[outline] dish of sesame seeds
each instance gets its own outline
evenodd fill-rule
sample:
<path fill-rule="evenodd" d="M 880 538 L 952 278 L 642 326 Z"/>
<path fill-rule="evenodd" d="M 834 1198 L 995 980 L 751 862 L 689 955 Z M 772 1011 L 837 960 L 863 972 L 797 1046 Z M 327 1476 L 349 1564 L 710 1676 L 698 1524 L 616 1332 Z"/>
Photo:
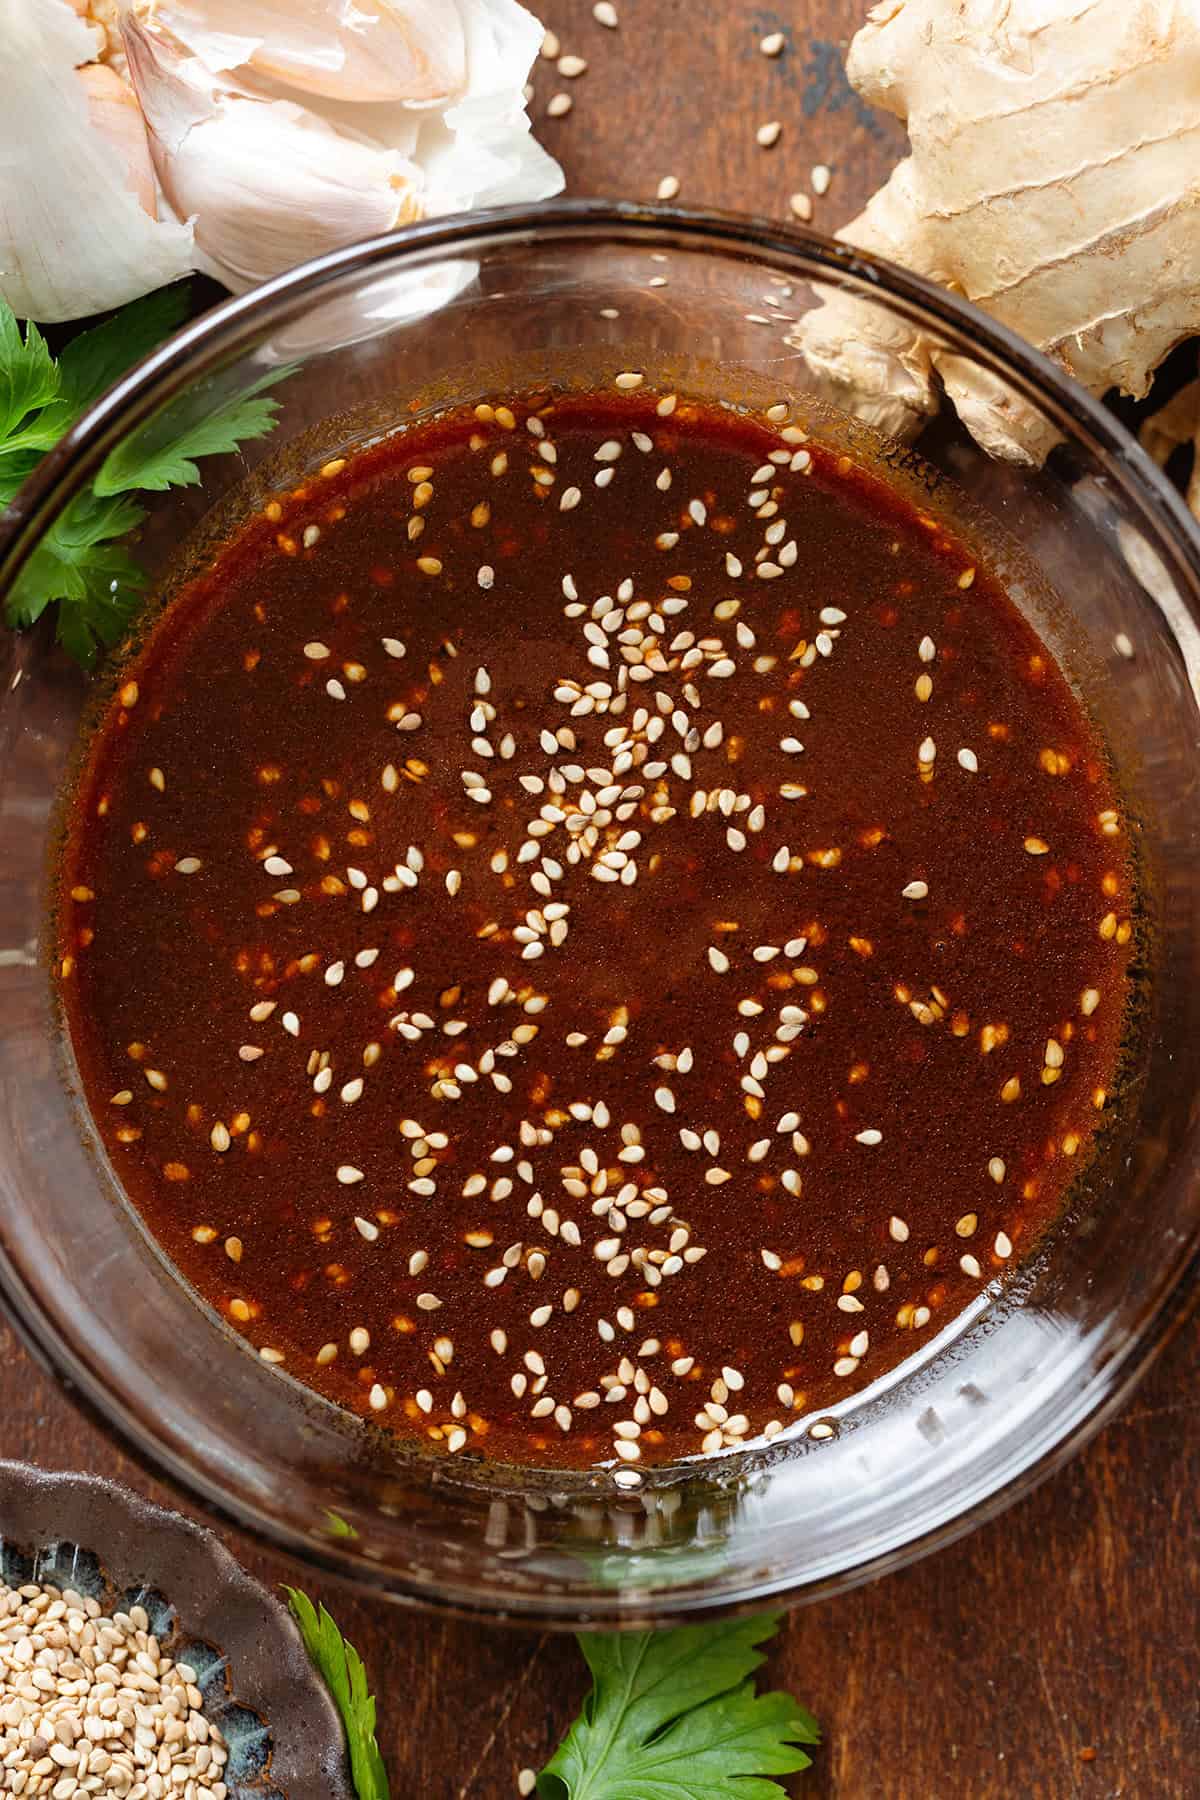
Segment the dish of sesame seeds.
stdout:
<path fill-rule="evenodd" d="M 161 613 L 93 719 L 72 795 L 59 884 L 57 985 L 88 1113 L 125 1191 L 196 1293 L 264 1359 L 362 1417 L 447 1453 L 529 1466 L 602 1466 L 633 1487 L 648 1465 L 772 1440 L 874 1382 L 997 1292 L 1058 1215 L 1112 1108 L 1137 934 L 1127 826 L 1102 744 L 1057 662 L 979 555 L 866 467 L 823 445 L 784 404 L 756 417 L 657 392 L 629 369 L 606 392 L 523 395 L 460 409 L 333 460 L 258 510 Z"/>
<path fill-rule="evenodd" d="M 188 1800 L 227 1800 L 226 1749 L 220 1730 L 205 1718 L 196 1669 L 165 1654 L 143 1606 L 106 1615 L 97 1599 L 34 1581 L 15 1587 L 0 1579 L 0 1792 L 62 1800 L 94 1795 L 116 1800 L 158 1800 L 169 1792 Z"/>

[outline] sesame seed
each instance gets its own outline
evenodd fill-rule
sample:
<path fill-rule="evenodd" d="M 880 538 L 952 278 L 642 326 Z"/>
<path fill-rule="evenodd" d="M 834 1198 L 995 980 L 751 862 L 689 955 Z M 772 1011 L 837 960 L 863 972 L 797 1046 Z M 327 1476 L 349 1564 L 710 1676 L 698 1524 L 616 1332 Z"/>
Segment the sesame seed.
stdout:
<path fill-rule="evenodd" d="M 760 52 L 765 56 L 772 58 L 777 57 L 785 47 L 785 38 L 783 33 L 777 31 L 769 34 L 760 39 L 759 46 Z"/>
<path fill-rule="evenodd" d="M 773 120 L 759 126 L 756 131 L 756 140 L 759 146 L 765 148 L 771 148 L 778 140 L 782 130 L 781 121 Z"/>

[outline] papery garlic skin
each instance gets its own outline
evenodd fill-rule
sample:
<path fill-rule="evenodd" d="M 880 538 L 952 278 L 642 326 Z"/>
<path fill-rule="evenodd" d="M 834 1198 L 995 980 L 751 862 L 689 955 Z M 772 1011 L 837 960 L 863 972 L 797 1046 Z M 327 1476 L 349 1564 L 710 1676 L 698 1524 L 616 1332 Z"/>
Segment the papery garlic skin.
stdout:
<path fill-rule="evenodd" d="M 415 155 L 426 175 L 426 211 L 432 214 L 545 198 L 563 191 L 563 170 L 533 137 L 522 91 L 545 35 L 540 21 L 513 0 L 472 0 L 462 8 L 467 50 L 467 93 L 438 119 L 423 123 Z"/>
<path fill-rule="evenodd" d="M 136 148 L 128 116 L 113 106 L 113 91 L 99 93 L 95 116 L 78 70 L 96 58 L 97 31 L 65 0 L 0 0 L 0 39 L 4 44 L 4 89 L 0 117 L 0 292 L 18 315 L 53 323 L 108 309 L 186 274 L 194 264 L 192 232 L 177 221 L 160 222 L 142 203 L 129 181 L 129 158 Z"/>
<path fill-rule="evenodd" d="M 73 10 L 92 30 L 95 45 L 94 54 L 97 58 L 105 59 L 119 53 L 120 39 L 119 0 L 66 0 Z"/>
<path fill-rule="evenodd" d="M 467 86 L 466 34 L 455 0 L 155 0 L 153 21 L 186 44 L 214 75 L 238 70 L 250 78 L 268 77 L 300 92 L 352 103 L 403 102 L 410 105 L 448 105 L 464 94 Z"/>
<path fill-rule="evenodd" d="M 124 170 L 125 184 L 135 196 L 142 209 L 153 218 L 156 214 L 157 185 L 145 122 L 133 92 L 115 71 L 104 63 L 91 63 L 74 71 L 86 94 L 89 115 L 92 125 L 118 155 Z"/>
<path fill-rule="evenodd" d="M 380 150 L 347 137 L 292 101 L 267 98 L 224 78 L 214 79 L 198 59 L 184 54 L 175 41 L 132 15 L 125 19 L 124 32 L 131 77 L 149 127 L 155 162 L 164 194 L 179 215 L 193 219 L 200 264 L 234 287 L 249 286 L 312 256 L 420 216 L 420 171 L 394 150 Z"/>

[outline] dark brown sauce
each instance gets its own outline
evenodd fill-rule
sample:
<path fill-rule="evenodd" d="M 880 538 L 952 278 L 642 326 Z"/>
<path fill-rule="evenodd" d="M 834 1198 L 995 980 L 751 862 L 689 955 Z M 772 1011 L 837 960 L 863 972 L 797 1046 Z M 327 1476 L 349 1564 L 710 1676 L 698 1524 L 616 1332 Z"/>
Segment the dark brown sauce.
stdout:
<path fill-rule="evenodd" d="M 1053 658 L 986 570 L 949 534 L 863 470 L 772 424 L 636 395 L 564 398 L 448 417 L 324 471 L 245 526 L 151 632 L 95 734 L 77 794 L 62 881 L 60 988 L 89 1106 L 124 1187 L 189 1281 L 272 1362 L 381 1425 L 524 1464 L 609 1461 L 633 1482 L 640 1464 L 749 1442 L 862 1387 L 923 1346 L 1030 1249 L 1089 1153 L 1114 1077 L 1128 997 L 1133 885 L 1123 822 L 1103 754 Z"/>

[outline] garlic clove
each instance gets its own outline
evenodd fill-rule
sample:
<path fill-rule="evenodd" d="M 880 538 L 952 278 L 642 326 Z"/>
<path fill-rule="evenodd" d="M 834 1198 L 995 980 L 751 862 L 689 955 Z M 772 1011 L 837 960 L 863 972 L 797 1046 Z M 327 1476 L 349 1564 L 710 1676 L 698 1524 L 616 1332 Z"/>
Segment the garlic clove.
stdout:
<path fill-rule="evenodd" d="M 466 89 L 466 50 L 464 29 L 456 0 L 135 0 L 136 10 L 154 24 L 172 33 L 215 74 L 238 70 L 277 81 L 308 94 L 357 103 L 398 102 L 421 106 L 445 106 Z"/>
<path fill-rule="evenodd" d="M 362 125 L 376 140 L 404 148 L 425 173 L 424 208 L 430 214 L 547 197 L 563 190 L 563 170 L 533 137 L 523 88 L 545 35 L 539 22 L 515 0 L 445 0 L 461 17 L 466 47 L 466 87 L 462 97 L 439 113 L 416 113 L 406 105 L 362 110 Z M 406 136 L 415 118 L 420 126 L 414 145 Z M 337 120 L 345 123 L 354 109 L 338 108 Z M 327 117 L 335 116 L 328 103 L 313 103 Z"/>
<path fill-rule="evenodd" d="M 193 265 L 191 231 L 176 222 L 160 222 L 146 206 L 144 181 L 130 182 L 131 155 L 136 172 L 136 141 L 123 108 L 106 81 L 80 80 L 78 70 L 92 61 L 96 47 L 93 27 L 60 0 L 0 0 L 4 47 L 4 102 L 0 112 L 0 156 L 5 172 L 0 188 L 0 291 L 18 315 L 54 323 L 105 310 L 185 275 Z M 89 94 L 98 101 L 95 116 L 89 108 Z"/>
<path fill-rule="evenodd" d="M 214 78 L 196 58 L 180 54 L 176 43 L 129 15 L 123 27 L 131 74 L 149 128 L 156 168 L 165 196 L 180 216 L 194 219 L 196 242 L 205 266 L 232 287 L 242 288 L 328 250 L 422 216 L 420 170 L 397 151 L 350 139 L 292 101 L 271 99 L 223 78 Z"/>
<path fill-rule="evenodd" d="M 132 89 L 109 67 L 94 62 L 75 71 L 86 95 L 89 117 L 94 128 L 116 153 L 123 167 L 126 184 L 144 211 L 153 218 L 156 213 L 156 181 L 143 117 Z"/>

